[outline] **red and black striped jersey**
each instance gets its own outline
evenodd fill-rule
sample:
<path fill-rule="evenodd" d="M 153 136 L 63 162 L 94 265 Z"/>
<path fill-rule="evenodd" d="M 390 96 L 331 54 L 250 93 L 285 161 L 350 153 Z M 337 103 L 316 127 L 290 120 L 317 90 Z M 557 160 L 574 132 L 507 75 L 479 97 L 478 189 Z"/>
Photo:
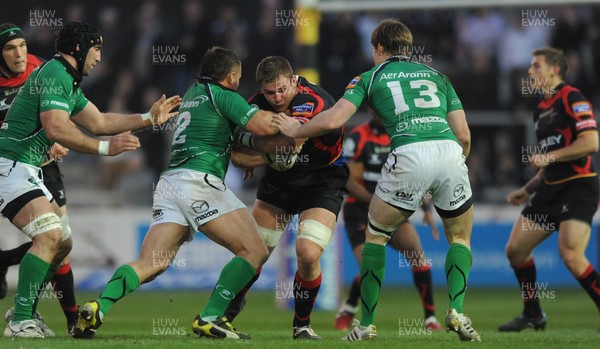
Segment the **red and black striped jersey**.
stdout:
<path fill-rule="evenodd" d="M 344 128 L 342 127 L 321 136 L 308 139 L 305 143 L 292 170 L 311 169 L 321 168 L 330 165 L 341 166 L 344 164 L 343 147 L 343 140 Z M 296 118 L 302 122 L 305 122 L 321 112 L 332 107 L 335 102 L 332 96 L 322 88 L 307 81 L 304 77 L 296 76 L 297 85 L 296 94 L 290 103 L 289 108 L 292 117 Z M 248 103 L 257 105 L 260 109 L 274 111 L 273 107 L 269 104 L 263 93 L 259 91 L 247 101 Z"/>
<path fill-rule="evenodd" d="M 43 61 L 42 59 L 32 54 L 27 54 L 27 66 L 25 72 L 15 77 L 9 78 L 0 75 L 0 124 L 2 124 L 7 113 L 14 99 L 22 87 L 32 71 L 40 65 Z"/>
<path fill-rule="evenodd" d="M 362 163 L 364 167 L 363 177 L 362 179 L 364 187 L 370 192 L 374 192 L 378 181 L 381 177 L 381 170 L 390 152 L 390 140 L 383 126 L 378 126 L 373 120 L 372 122 L 361 124 L 353 129 L 344 144 L 344 154 L 348 159 L 349 162 L 353 162 Z M 357 199 L 350 195 L 345 202 L 349 203 L 355 203 Z"/>
<path fill-rule="evenodd" d="M 597 126 L 591 103 L 583 95 L 580 91 L 573 87 L 565 84 L 560 84 L 551 98 L 543 99 L 538 105 L 534 113 L 534 126 L 540 149 L 544 153 L 569 146 L 576 140 L 577 136 L 585 132 L 597 132 Z M 552 162 L 545 169 L 545 181 L 549 184 L 555 184 L 577 178 L 584 177 L 591 177 L 596 175 L 590 154 L 571 161 Z"/>

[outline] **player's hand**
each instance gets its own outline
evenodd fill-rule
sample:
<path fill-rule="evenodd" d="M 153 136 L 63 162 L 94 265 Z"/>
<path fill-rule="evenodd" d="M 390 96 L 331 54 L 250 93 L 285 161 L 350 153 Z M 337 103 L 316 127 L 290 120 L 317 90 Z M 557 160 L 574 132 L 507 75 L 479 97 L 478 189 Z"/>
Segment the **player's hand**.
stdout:
<path fill-rule="evenodd" d="M 126 151 L 136 150 L 140 147 L 140 143 L 139 138 L 131 134 L 131 131 L 128 131 L 114 136 L 109 139 L 109 156 L 114 156 Z"/>
<path fill-rule="evenodd" d="M 531 166 L 537 169 L 541 169 L 547 166 L 551 163 L 554 162 L 554 158 L 551 154 L 545 153 L 547 154 L 534 154 L 529 156 L 529 162 Z"/>
<path fill-rule="evenodd" d="M 48 156 L 46 161 L 43 162 L 41 166 L 44 166 L 53 161 L 59 161 L 67 155 L 69 151 L 69 149 L 55 142 L 48 152 Z"/>
<path fill-rule="evenodd" d="M 180 106 L 183 99 L 178 95 L 168 98 L 163 94 L 160 99 L 155 102 L 152 106 L 149 113 L 150 113 L 153 119 L 153 125 L 161 125 L 167 121 L 174 116 L 178 115 L 178 112 L 170 112 L 174 109 Z"/>
<path fill-rule="evenodd" d="M 279 113 L 275 115 L 274 114 L 272 122 L 275 128 L 279 129 L 279 131 L 287 136 L 292 138 L 296 138 L 297 131 L 301 124 L 299 121 L 294 118 L 288 116 L 283 113 Z"/>
<path fill-rule="evenodd" d="M 431 210 L 426 210 L 428 211 L 424 211 L 423 221 L 422 222 L 430 227 L 431 227 L 434 240 L 438 241 L 439 239 L 439 232 L 435 224 L 435 220 L 433 214 Z"/>
<path fill-rule="evenodd" d="M 524 188 L 520 188 L 520 189 L 514 191 L 508 194 L 507 198 L 507 202 L 511 204 L 516 206 L 520 205 L 525 202 L 529 198 L 529 194 L 526 192 Z"/>

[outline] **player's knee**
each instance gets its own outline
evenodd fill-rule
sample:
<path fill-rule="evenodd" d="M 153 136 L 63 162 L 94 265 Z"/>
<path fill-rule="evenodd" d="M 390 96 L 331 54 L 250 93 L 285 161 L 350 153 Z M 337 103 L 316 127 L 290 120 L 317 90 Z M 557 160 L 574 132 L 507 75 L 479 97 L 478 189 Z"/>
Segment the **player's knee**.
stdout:
<path fill-rule="evenodd" d="M 53 212 L 48 212 L 35 217 L 26 225 L 21 229 L 23 233 L 33 240 L 35 241 L 49 243 L 57 248 L 62 238 L 62 228 L 60 218 Z"/>
<path fill-rule="evenodd" d="M 398 229 L 399 225 L 388 225 L 377 222 L 369 213 L 368 218 L 368 225 L 367 229 L 370 234 L 376 238 L 377 240 L 385 245 L 389 241 L 396 230 Z"/>
<path fill-rule="evenodd" d="M 581 254 L 572 249 L 559 249 L 560 256 L 563 262 L 568 269 L 574 269 L 578 264 L 581 258 Z"/>
<path fill-rule="evenodd" d="M 305 239 L 311 241 L 320 247 L 320 249 L 325 250 L 331 240 L 332 236 L 332 231 L 330 228 L 318 221 L 313 219 L 306 219 L 301 222 L 299 228 L 298 235 L 297 239 Z"/>
<path fill-rule="evenodd" d="M 304 244 L 300 243 L 296 248 L 298 263 L 300 265 L 313 265 L 319 262 L 323 251 L 320 247 L 313 244 Z"/>
<path fill-rule="evenodd" d="M 518 248 L 509 243 L 508 243 L 505 248 L 505 252 L 507 257 L 511 262 L 516 259 L 519 253 Z"/>

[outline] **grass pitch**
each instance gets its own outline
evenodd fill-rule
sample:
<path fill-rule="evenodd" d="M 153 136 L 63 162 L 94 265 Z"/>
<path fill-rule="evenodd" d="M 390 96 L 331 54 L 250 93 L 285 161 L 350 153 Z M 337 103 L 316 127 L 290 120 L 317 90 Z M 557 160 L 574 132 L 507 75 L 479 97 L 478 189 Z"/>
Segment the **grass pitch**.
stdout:
<path fill-rule="evenodd" d="M 206 347 L 217 348 L 304 348 L 308 345 L 315 348 L 464 348 L 471 345 L 480 348 L 598 348 L 600 319 L 597 310 L 582 289 L 555 289 L 541 302 L 550 320 L 545 331 L 526 330 L 520 333 L 509 334 L 497 332 L 498 325 L 515 317 L 521 310 L 519 289 L 469 289 L 464 311 L 471 317 L 474 326 L 482 336 L 483 343 L 461 343 L 455 333 L 437 332 L 429 333 L 421 328 L 422 312 L 416 292 L 411 288 L 384 288 L 378 306 L 376 323 L 379 337 L 373 342 L 344 342 L 339 339 L 346 333 L 331 329 L 335 312 L 316 311 L 312 318 L 312 326 L 325 340 L 319 343 L 293 340 L 291 326 L 293 312 L 289 310 L 279 310 L 275 304 L 275 292 L 250 292 L 247 307 L 233 324 L 240 330 L 253 336 L 251 341 L 222 341 L 196 337 L 191 330 L 191 323 L 196 313 L 200 311 L 208 299 L 209 291 L 136 292 L 114 306 L 93 341 L 76 340 L 67 336 L 63 315 L 55 300 L 42 300 L 39 309 L 49 326 L 57 332 L 57 338 L 32 340 L 0 338 L 0 348 L 46 348 L 50 349 L 89 348 L 163 348 L 169 349 Z M 445 310 L 449 301 L 441 286 L 437 288 L 435 296 L 438 320 L 443 323 Z M 80 303 L 93 298 L 95 294 L 79 292 L 77 296 Z M 1 312 L 13 305 L 10 296 L 0 302 Z"/>

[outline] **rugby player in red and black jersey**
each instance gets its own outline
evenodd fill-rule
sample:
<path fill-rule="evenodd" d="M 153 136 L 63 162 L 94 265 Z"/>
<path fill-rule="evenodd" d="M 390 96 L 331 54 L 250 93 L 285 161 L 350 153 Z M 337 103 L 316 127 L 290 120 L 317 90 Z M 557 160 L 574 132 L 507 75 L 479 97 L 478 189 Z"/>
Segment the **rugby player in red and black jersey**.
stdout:
<path fill-rule="evenodd" d="M 0 45 L 2 52 L 0 59 L 0 125 L 2 124 L 13 100 L 21 89 L 31 72 L 43 63 L 42 59 L 32 54 L 28 54 L 26 41 L 22 30 L 13 23 L 2 23 L 0 27 Z M 53 287 L 67 320 L 67 331 L 71 333 L 77 321 L 77 306 L 74 294 L 74 282 L 68 256 L 56 271 L 52 280 Z M 55 159 L 60 159 L 68 153 L 67 149 L 56 143 L 49 152 L 47 164 L 42 167 L 42 171 L 44 183 L 53 196 L 64 215 L 66 215 L 66 200 L 62 178 L 59 168 Z M 0 300 L 7 295 L 6 280 L 7 267 L 18 264 L 32 246 L 32 242 L 28 242 L 14 249 L 0 251 Z M 11 320 L 13 314 L 9 311 L 6 315 L 7 321 Z M 50 330 L 45 326 L 46 331 Z"/>
<path fill-rule="evenodd" d="M 544 96 L 534 113 L 534 128 L 540 146 L 528 153 L 530 164 L 538 170 L 537 175 L 524 186 L 508 195 L 507 201 L 515 206 L 530 199 L 514 225 L 506 249 L 506 253 L 521 287 L 524 310 L 518 317 L 500 326 L 499 331 L 517 332 L 527 328 L 544 330 L 548 319 L 540 307 L 540 297 L 537 287 L 536 270 L 532 254 L 534 248 L 557 229 L 559 254 L 568 269 L 586 291 L 600 311 L 600 291 L 599 276 L 585 255 L 591 232 L 592 218 L 597 209 L 599 194 L 597 175 L 592 165 L 591 155 L 599 150 L 597 126 L 591 104 L 579 90 L 564 83 L 567 66 L 563 51 L 548 47 L 535 50 L 528 73 L 531 85 Z"/>
<path fill-rule="evenodd" d="M 359 125 L 353 129 L 344 144 L 344 153 L 348 160 L 347 164 L 350 172 L 347 187 L 350 193 L 344 204 L 343 214 L 347 235 L 355 256 L 360 266 L 362 258 L 362 252 L 365 241 L 365 233 L 368 222 L 368 213 L 369 203 L 374 192 L 384 164 L 390 152 L 390 141 L 384 127 L 379 118 L 371 108 L 367 108 L 373 118 L 370 122 Z M 407 220 L 398 227 L 390 241 L 390 245 L 395 249 L 402 252 L 407 261 L 406 266 L 412 269 L 414 283 L 418 291 L 424 311 L 424 327 L 430 330 L 441 330 L 442 328 L 435 316 L 431 270 L 431 264 L 424 254 L 419 236 L 412 223 Z M 354 316 L 359 308 L 358 302 L 360 298 L 360 275 L 356 275 L 348 296 L 342 304 L 334 321 L 334 329 L 339 330 L 349 330 Z M 423 222 L 429 225 L 432 229 L 435 241 L 439 239 L 439 233 L 436 227 L 429 204 L 424 204 L 422 208 L 424 212 Z"/>
<path fill-rule="evenodd" d="M 323 339 L 310 328 L 310 317 L 321 283 L 320 256 L 331 240 L 337 217 L 347 190 L 348 170 L 345 164 L 343 152 L 343 127 L 321 136 L 295 141 L 292 145 L 276 146 L 269 151 L 259 145 L 266 140 L 244 134 L 240 136 L 241 143 L 271 154 L 254 153 L 255 161 L 247 162 L 253 153 L 247 149 L 231 153 L 233 162 L 243 166 L 269 163 L 266 173 L 261 180 L 252 212 L 259 226 L 267 246 L 272 253 L 293 215 L 300 214 L 296 247 L 298 267 L 294 280 L 295 314 L 293 322 L 293 339 Z M 272 56 L 262 60 L 257 67 L 256 79 L 262 90 L 248 100 L 260 108 L 286 114 L 303 121 L 309 120 L 315 115 L 333 105 L 334 100 L 325 90 L 294 74 L 289 63 L 284 57 Z M 232 320 L 239 312 L 244 301 L 245 292 L 241 292 L 231 303 L 226 315 Z M 247 288 L 258 278 L 258 273 L 254 280 L 250 282 Z M 281 166 L 282 161 L 289 166 Z"/>

